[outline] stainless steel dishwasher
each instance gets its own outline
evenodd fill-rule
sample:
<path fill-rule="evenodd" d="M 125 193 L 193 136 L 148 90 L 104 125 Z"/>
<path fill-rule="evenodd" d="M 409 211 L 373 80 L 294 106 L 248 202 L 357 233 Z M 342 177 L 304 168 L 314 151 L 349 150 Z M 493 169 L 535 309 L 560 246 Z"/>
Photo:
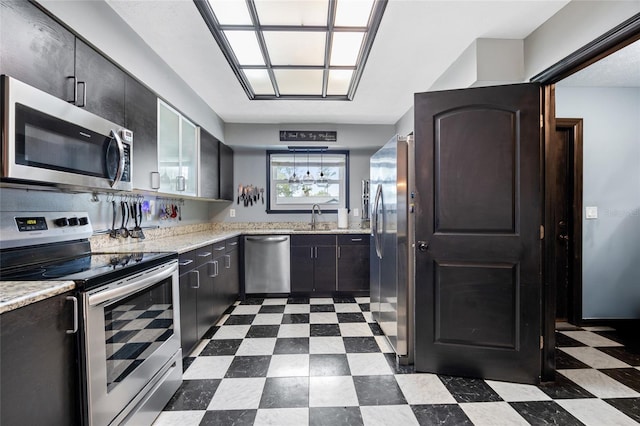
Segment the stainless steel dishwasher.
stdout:
<path fill-rule="evenodd" d="M 267 236 L 245 236 L 244 252 L 245 254 L 245 294 L 258 293 L 290 293 L 290 237 L 287 235 L 269 235 Z"/>

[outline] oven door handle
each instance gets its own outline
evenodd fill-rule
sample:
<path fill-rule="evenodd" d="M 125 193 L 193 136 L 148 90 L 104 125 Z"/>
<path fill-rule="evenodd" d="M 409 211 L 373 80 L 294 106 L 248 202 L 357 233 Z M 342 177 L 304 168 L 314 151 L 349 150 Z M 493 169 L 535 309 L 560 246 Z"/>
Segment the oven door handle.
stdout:
<path fill-rule="evenodd" d="M 148 287 L 152 286 L 165 279 L 171 276 L 174 272 L 178 270 L 178 264 L 176 260 L 168 267 L 161 267 L 160 271 L 156 272 L 151 275 L 145 275 L 141 277 L 136 276 L 136 280 L 132 283 L 123 285 L 113 289 L 109 289 L 89 296 L 88 301 L 89 306 L 96 306 L 106 302 L 115 301 L 140 291 Z"/>

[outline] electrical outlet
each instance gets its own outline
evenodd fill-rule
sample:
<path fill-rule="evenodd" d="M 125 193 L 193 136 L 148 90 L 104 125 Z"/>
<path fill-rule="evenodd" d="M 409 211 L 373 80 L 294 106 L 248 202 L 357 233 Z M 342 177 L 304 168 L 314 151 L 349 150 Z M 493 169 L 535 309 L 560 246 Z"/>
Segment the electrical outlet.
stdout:
<path fill-rule="evenodd" d="M 589 206 L 585 207 L 585 218 L 588 219 L 597 219 L 598 217 L 598 207 L 596 206 Z"/>
<path fill-rule="evenodd" d="M 355 217 L 359 217 L 360 213 L 359 209 L 358 208 L 354 208 L 353 211 L 353 216 Z"/>
<path fill-rule="evenodd" d="M 230 218 L 231 217 L 236 217 L 236 209 L 232 208 L 229 211 Z"/>

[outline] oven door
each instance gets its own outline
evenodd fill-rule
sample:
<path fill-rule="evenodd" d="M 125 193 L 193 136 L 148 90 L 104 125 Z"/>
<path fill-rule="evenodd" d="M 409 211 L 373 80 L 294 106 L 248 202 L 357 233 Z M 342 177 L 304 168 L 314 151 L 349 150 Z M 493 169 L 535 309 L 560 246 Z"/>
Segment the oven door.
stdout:
<path fill-rule="evenodd" d="M 180 349 L 178 265 L 176 260 L 88 291 L 82 295 L 86 321 L 84 333 L 84 364 L 87 389 L 87 414 L 91 426 L 108 425 L 116 418 L 122 418 L 135 408 L 137 402 L 144 398 L 148 388 L 153 388 L 175 360 L 175 355 Z"/>

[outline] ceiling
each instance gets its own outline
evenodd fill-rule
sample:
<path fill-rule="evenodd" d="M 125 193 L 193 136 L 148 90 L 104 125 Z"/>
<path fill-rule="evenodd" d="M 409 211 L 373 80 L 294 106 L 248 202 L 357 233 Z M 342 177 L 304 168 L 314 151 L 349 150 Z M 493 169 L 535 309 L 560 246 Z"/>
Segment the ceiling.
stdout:
<path fill-rule="evenodd" d="M 412 105 L 414 93 L 426 91 L 476 38 L 523 39 L 567 4 L 568 0 L 443 1 L 421 0 L 389 0 L 354 100 L 350 101 L 249 100 L 198 12 L 192 0 L 106 0 L 109 4 L 184 81 L 191 86 L 226 123 L 323 123 L 394 124 Z"/>

